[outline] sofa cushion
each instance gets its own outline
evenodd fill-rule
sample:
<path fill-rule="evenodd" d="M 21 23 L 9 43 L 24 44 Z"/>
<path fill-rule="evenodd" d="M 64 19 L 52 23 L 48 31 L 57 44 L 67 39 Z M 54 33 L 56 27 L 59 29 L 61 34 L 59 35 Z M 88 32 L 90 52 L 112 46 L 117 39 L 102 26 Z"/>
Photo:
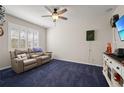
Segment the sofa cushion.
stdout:
<path fill-rule="evenodd" d="M 22 61 L 24 62 L 24 66 L 30 65 L 36 63 L 36 59 L 29 59 Z"/>
<path fill-rule="evenodd" d="M 46 55 L 41 56 L 37 57 L 37 59 L 46 60 L 44 59 L 49 59 L 50 57 Z"/>
<path fill-rule="evenodd" d="M 15 55 L 17 58 L 17 55 L 24 54 L 24 52 L 27 56 L 27 58 L 31 58 L 30 57 L 27 50 L 19 50 L 15 49 Z"/>
<path fill-rule="evenodd" d="M 27 55 L 24 53 L 25 54 L 21 54 L 17 55 L 17 58 L 23 60 L 27 60 Z"/>
<path fill-rule="evenodd" d="M 34 54 L 30 56 L 33 58 L 35 58 L 39 56 L 35 54 Z"/>
<path fill-rule="evenodd" d="M 27 50 L 19 50 L 15 49 L 15 54 L 17 55 L 27 53 Z"/>
<path fill-rule="evenodd" d="M 39 52 L 35 53 L 36 55 L 41 56 L 45 53 L 42 52 Z"/>
<path fill-rule="evenodd" d="M 35 63 L 24 67 L 24 71 L 26 71 L 33 68 L 37 66 L 37 63 Z"/>
<path fill-rule="evenodd" d="M 30 57 L 33 58 L 41 56 L 45 53 L 41 52 L 38 52 L 36 53 L 30 53 Z"/>
<path fill-rule="evenodd" d="M 42 55 L 44 56 L 41 56 L 42 60 L 47 59 L 50 57 L 46 55 Z"/>

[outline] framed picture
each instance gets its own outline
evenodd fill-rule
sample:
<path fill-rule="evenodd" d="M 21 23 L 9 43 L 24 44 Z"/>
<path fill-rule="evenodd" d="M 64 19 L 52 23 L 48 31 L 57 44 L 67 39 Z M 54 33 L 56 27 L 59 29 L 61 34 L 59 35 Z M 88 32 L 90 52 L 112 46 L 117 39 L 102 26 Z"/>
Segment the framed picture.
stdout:
<path fill-rule="evenodd" d="M 4 28 L 0 27 L 0 35 L 1 37 L 4 33 L 3 29 Z"/>
<path fill-rule="evenodd" d="M 95 30 L 89 30 L 87 31 L 86 32 L 86 40 L 89 41 L 94 41 L 95 39 Z"/>

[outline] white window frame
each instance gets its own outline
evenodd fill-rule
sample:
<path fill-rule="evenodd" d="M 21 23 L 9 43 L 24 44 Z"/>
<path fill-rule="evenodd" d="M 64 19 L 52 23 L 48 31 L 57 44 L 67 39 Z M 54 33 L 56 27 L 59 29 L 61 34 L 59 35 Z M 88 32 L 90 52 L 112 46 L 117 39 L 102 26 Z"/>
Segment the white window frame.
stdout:
<path fill-rule="evenodd" d="M 33 34 L 33 42 L 32 40 L 33 44 L 32 49 L 34 46 L 34 33 L 38 32 L 36 33 L 38 33 L 38 46 L 36 47 L 39 47 L 39 31 L 38 31 L 34 29 L 23 26 L 12 23 L 8 22 L 8 47 L 9 51 L 12 50 L 17 49 L 17 48 L 12 48 L 11 45 L 11 29 L 17 29 L 18 32 L 19 30 L 19 40 L 18 44 L 18 49 L 26 49 L 28 48 L 28 32 L 32 32 Z M 25 48 L 21 48 L 19 47 L 20 45 L 20 33 L 21 31 L 25 31 L 26 32 L 26 36 L 25 39 L 26 37 L 25 41 L 26 39 L 25 44 L 26 42 Z"/>

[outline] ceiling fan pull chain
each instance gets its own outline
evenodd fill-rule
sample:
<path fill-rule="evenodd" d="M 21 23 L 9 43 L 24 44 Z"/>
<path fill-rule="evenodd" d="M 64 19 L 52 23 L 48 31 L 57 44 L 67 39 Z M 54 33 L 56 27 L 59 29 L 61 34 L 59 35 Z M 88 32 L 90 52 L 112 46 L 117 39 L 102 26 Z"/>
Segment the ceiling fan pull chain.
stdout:
<path fill-rule="evenodd" d="M 54 26 L 56 27 L 56 22 L 54 22 Z"/>

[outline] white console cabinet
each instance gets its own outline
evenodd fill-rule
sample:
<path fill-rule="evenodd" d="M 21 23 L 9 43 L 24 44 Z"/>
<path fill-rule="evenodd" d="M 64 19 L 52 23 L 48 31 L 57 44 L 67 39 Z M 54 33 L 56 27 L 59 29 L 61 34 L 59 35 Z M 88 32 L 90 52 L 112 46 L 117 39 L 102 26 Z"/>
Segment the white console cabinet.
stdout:
<path fill-rule="evenodd" d="M 124 87 L 124 64 L 122 64 L 122 62 L 124 58 L 118 58 L 117 56 L 113 55 L 109 55 L 105 53 L 103 55 L 103 73 L 109 85 L 109 86 L 114 87 Z M 116 79 L 115 74 L 118 74 L 119 78 L 119 81 L 115 79 L 115 77 Z"/>

